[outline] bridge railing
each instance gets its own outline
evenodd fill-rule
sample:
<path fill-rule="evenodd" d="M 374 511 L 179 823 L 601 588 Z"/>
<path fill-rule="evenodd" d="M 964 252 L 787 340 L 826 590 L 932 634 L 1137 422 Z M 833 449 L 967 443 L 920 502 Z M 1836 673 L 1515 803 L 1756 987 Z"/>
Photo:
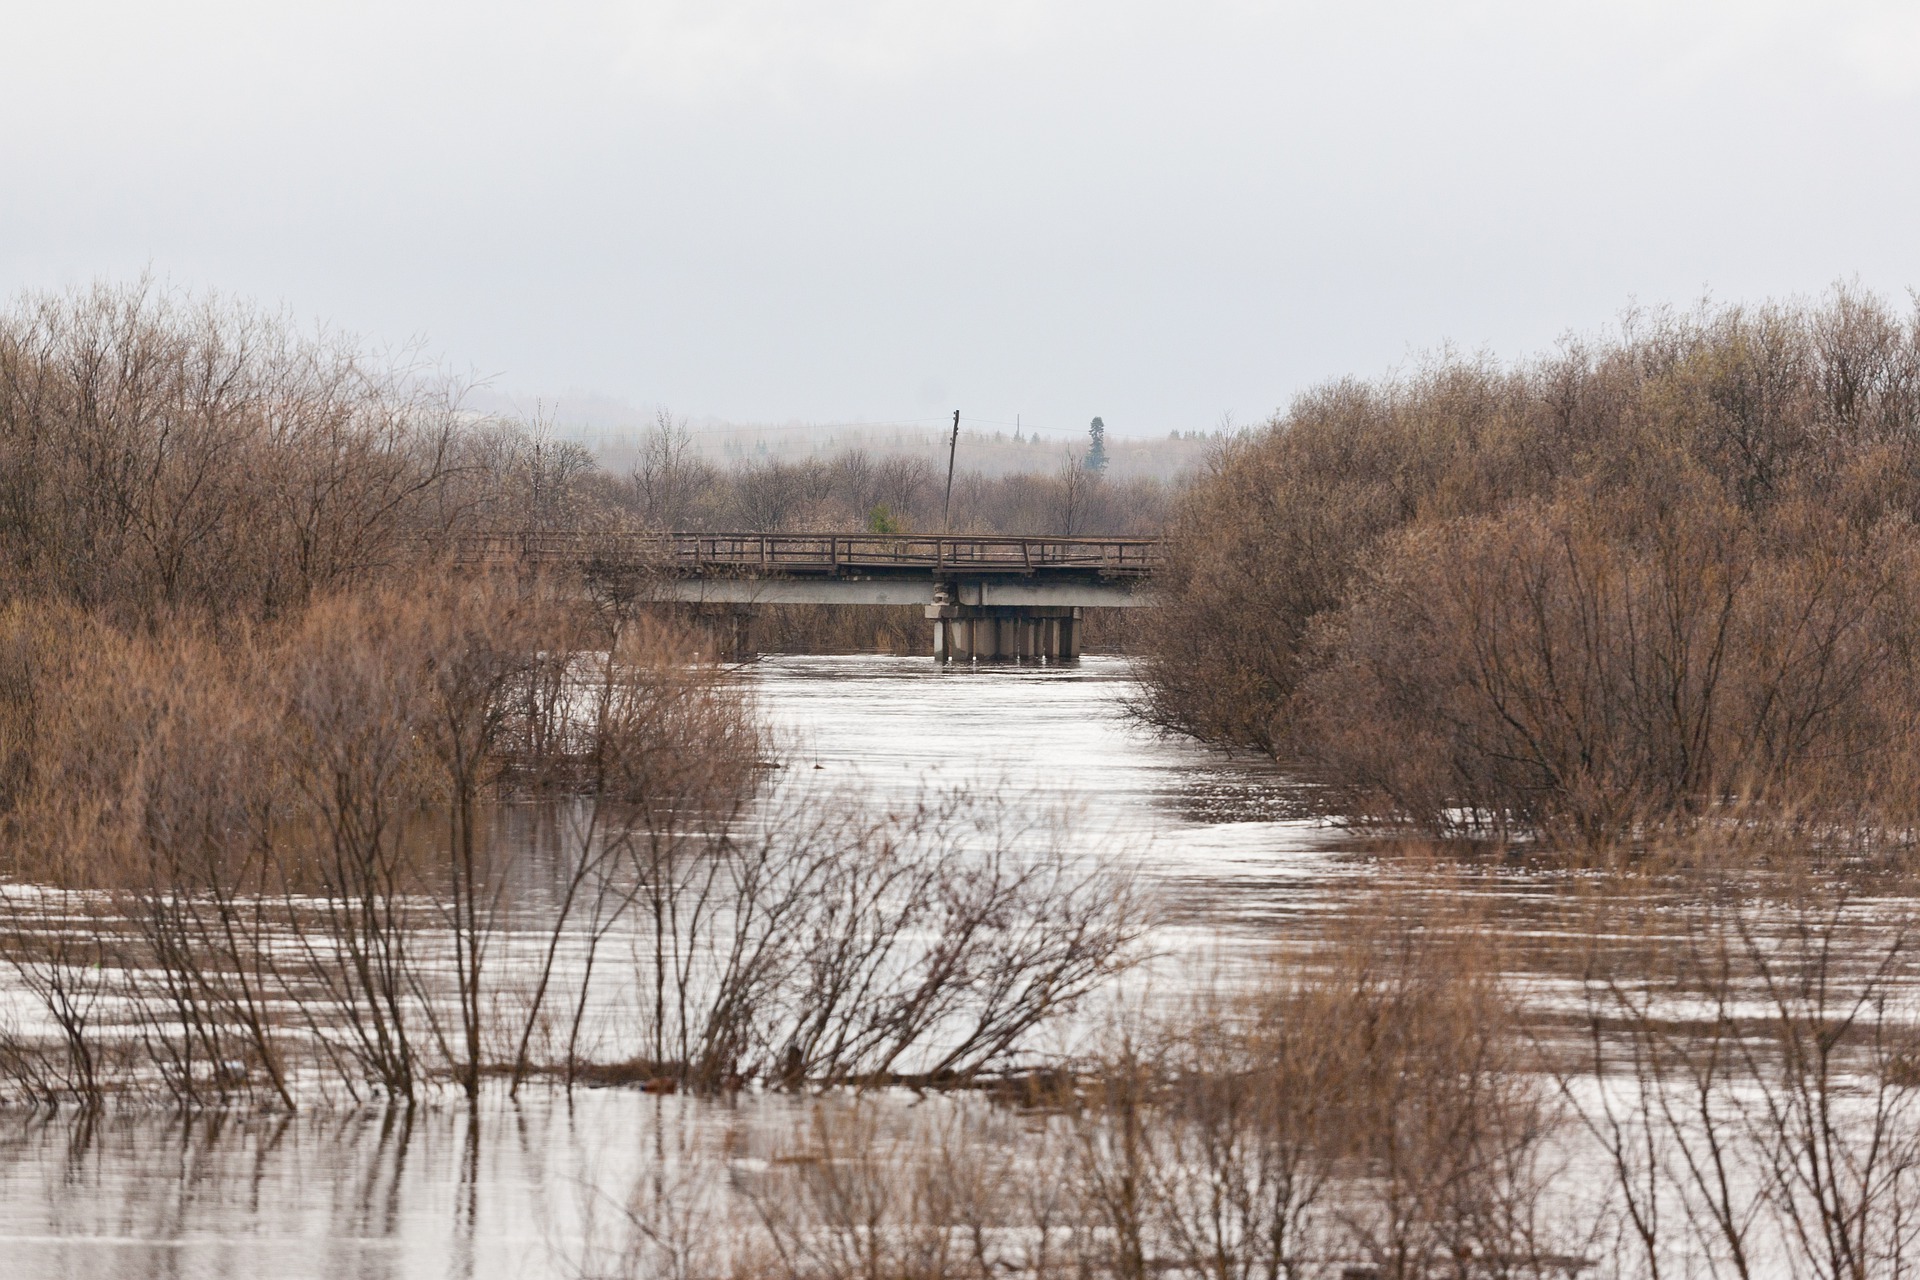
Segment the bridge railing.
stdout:
<path fill-rule="evenodd" d="M 601 567 L 651 568 L 670 573 L 740 572 L 813 575 L 858 572 L 916 571 L 1009 574 L 1075 571 L 1125 577 L 1148 577 L 1159 563 L 1163 547 L 1158 539 L 1045 537 L 840 534 L 634 534 L 540 531 L 484 535 L 461 544 L 461 558 L 476 560 L 520 559 Z"/>

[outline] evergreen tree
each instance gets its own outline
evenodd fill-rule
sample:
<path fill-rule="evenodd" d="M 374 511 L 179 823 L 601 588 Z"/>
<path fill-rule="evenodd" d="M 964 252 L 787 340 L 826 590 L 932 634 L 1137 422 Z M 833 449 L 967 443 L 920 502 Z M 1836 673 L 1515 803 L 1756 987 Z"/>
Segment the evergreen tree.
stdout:
<path fill-rule="evenodd" d="M 1085 459 L 1086 470 L 1101 474 L 1106 468 L 1108 460 L 1104 442 L 1105 430 L 1103 420 L 1097 416 L 1092 419 L 1090 426 L 1091 444 Z"/>

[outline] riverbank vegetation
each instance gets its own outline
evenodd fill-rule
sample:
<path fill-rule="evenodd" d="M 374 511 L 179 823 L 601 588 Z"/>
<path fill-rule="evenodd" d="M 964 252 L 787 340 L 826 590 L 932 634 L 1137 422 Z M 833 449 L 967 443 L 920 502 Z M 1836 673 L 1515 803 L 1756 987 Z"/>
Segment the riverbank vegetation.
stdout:
<path fill-rule="evenodd" d="M 531 1089 L 635 1088 L 709 1098 L 717 1125 L 743 1094 L 793 1099 L 792 1126 L 658 1156 L 619 1206 L 582 1273 L 697 1277 L 1428 1276 L 1907 1274 L 1920 1239 L 1920 1045 L 1913 1010 L 1916 889 L 1904 853 L 1917 789 L 1920 330 L 1873 299 L 1635 320 L 1621 337 L 1513 369 L 1448 358 L 1400 382 L 1323 388 L 1266 431 L 1233 444 L 1170 509 L 1166 489 L 1069 468 L 957 492 L 956 529 L 1139 533 L 1173 510 L 1172 566 L 1146 631 L 1142 712 L 1162 724 L 1309 765 L 1345 816 L 1378 828 L 1564 840 L 1514 895 L 1482 891 L 1456 845 L 1372 848 L 1364 908 L 1299 921 L 1283 945 L 1233 951 L 1210 986 L 1128 855 L 1018 796 L 932 788 L 891 807 L 793 768 L 744 680 L 675 623 L 556 575 L 461 560 L 464 540 L 501 529 L 932 527 L 932 478 L 889 459 L 702 469 L 666 420 L 632 476 L 611 476 L 542 429 L 463 414 L 456 389 L 408 364 L 247 312 L 134 289 L 29 301 L 0 322 L 0 1106 L 316 1110 L 370 1103 L 512 1105 Z M 846 640 L 792 616 L 795 647 Z"/>
<path fill-rule="evenodd" d="M 1392 381 L 1332 383 L 1309 394 L 1267 428 L 1227 448 L 1181 502 L 1161 608 L 1147 621 L 1144 714 L 1158 723 L 1309 765 L 1335 790 L 1337 809 L 1365 820 L 1438 832 L 1542 833 L 1605 839 L 1647 822 L 1689 821 L 1729 803 L 1801 820 L 1909 831 L 1916 815 L 1915 715 L 1920 712 L 1920 577 L 1920 323 L 1872 297 L 1841 289 L 1823 303 L 1635 315 L 1608 341 L 1570 341 L 1553 355 L 1513 367 L 1448 355 Z"/>
<path fill-rule="evenodd" d="M 937 794 L 905 812 L 874 812 L 855 796 L 779 782 L 782 761 L 744 683 L 672 623 L 519 565 L 476 568 L 458 555 L 463 539 L 540 520 L 594 516 L 591 466 L 534 430 L 462 416 L 454 390 L 412 368 L 248 311 L 134 288 L 30 301 L 0 322 L 0 950 L 19 996 L 0 1013 L 0 1092 L 13 1103 L 97 1105 L 111 1098 L 298 1106 L 332 1097 L 412 1102 L 447 1085 L 472 1098 L 491 1077 L 516 1090 L 534 1076 L 705 1088 L 907 1078 L 966 1080 L 1016 1061 L 1035 1028 L 1060 1016 L 1133 958 L 1146 917 L 1120 874 L 1082 866 L 1044 833 L 1000 821 L 990 800 Z"/>
<path fill-rule="evenodd" d="M 578 1270 L 588 1276 L 925 1276 L 1528 1277 L 1693 1275 L 1867 1277 L 1911 1275 L 1920 1234 L 1920 1076 L 1913 1071 L 1913 885 L 1862 886 L 1796 869 L 1762 883 L 1750 877 L 1752 848 L 1695 846 L 1611 865 L 1612 876 L 1559 897 L 1565 933 L 1528 994 L 1509 975 L 1543 960 L 1444 862 L 1329 929 L 1311 946 L 1174 1011 L 1123 1018 L 1076 1072 L 1034 1081 L 993 1108 L 953 1101 L 900 1108 L 883 1097 L 825 1098 L 783 1130 L 731 1136 L 724 1164 L 678 1152 L 641 1175 Z"/>

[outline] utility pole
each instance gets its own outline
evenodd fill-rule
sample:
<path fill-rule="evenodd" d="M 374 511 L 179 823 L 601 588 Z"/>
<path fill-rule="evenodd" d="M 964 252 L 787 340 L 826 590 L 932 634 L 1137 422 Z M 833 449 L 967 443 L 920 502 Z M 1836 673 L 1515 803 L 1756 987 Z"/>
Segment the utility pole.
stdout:
<path fill-rule="evenodd" d="M 943 514 L 944 532 L 951 534 L 951 497 L 957 441 L 960 424 L 960 412 L 957 408 L 953 414 L 953 425 L 950 443 L 949 467 L 947 475 L 945 503 Z"/>

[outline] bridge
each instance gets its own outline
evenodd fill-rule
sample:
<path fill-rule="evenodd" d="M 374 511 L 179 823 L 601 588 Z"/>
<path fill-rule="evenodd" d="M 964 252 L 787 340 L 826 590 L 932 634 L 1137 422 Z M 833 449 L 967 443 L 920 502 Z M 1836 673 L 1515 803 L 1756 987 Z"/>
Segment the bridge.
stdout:
<path fill-rule="evenodd" d="M 1163 557 L 1158 539 L 844 534 L 628 534 L 536 532 L 489 536 L 463 549 L 463 555 L 564 565 L 601 587 L 636 599 L 683 603 L 723 612 L 734 619 L 734 646 L 743 649 L 745 620 L 754 606 L 780 604 L 921 605 L 932 622 L 935 660 L 1071 660 L 1080 656 L 1082 610 L 1091 607 L 1135 607 L 1149 602 L 1144 589 Z"/>

